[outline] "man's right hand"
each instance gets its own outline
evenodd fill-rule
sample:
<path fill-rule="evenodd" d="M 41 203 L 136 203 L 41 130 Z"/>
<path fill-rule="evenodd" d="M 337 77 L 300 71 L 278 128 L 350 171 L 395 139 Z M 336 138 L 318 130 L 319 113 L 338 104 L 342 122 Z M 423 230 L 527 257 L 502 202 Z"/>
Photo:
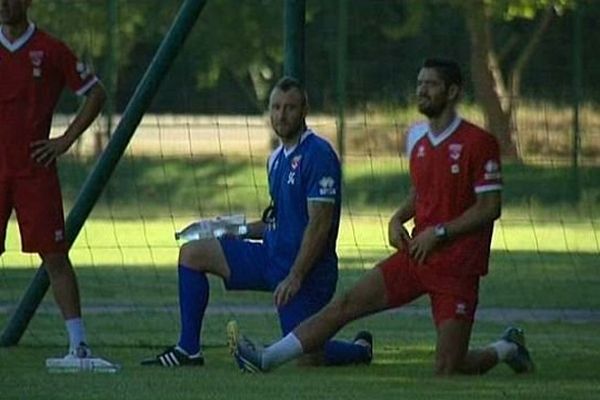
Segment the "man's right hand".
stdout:
<path fill-rule="evenodd" d="M 390 221 L 388 227 L 388 239 L 390 245 L 398 250 L 403 250 L 410 239 L 410 235 L 406 229 L 401 221 L 393 217 Z"/>

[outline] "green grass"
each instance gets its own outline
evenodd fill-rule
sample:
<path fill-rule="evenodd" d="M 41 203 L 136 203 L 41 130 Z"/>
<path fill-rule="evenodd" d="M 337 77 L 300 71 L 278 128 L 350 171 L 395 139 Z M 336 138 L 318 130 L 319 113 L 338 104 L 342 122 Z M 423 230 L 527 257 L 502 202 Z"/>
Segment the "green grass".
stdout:
<path fill-rule="evenodd" d="M 472 343 L 480 346 L 496 339 L 506 324 L 514 322 L 524 326 L 539 370 L 532 376 L 516 377 L 503 365 L 483 377 L 436 379 L 431 376 L 435 334 L 428 314 L 385 314 L 355 322 L 340 334 L 350 338 L 357 329 L 368 328 L 376 333 L 375 364 L 369 367 L 303 369 L 291 364 L 268 376 L 242 376 L 236 371 L 224 345 L 223 329 L 228 318 L 237 318 L 246 333 L 268 341 L 278 337 L 277 319 L 271 314 L 236 313 L 236 306 L 271 304 L 269 293 L 226 293 L 218 279 L 211 279 L 211 301 L 204 329 L 207 367 L 193 370 L 143 369 L 137 362 L 176 340 L 178 330 L 176 261 L 178 251 L 172 232 L 196 217 L 228 212 L 246 212 L 249 217 L 257 217 L 267 201 L 263 160 L 201 157 L 195 160 L 126 157 L 121 163 L 70 252 L 78 271 L 90 340 L 97 354 L 122 363 L 124 369 L 116 375 L 49 375 L 42 366 L 45 358 L 63 354 L 65 339 L 62 323 L 48 294 L 18 347 L 0 349 L 0 399 L 205 398 L 209 399 L 330 398 L 493 399 L 516 398 L 537 399 L 596 398 L 600 390 L 600 339 L 598 322 L 547 322 L 525 317 L 515 321 L 503 309 L 567 311 L 573 309 L 598 312 L 600 308 L 598 262 L 600 251 L 600 167 L 583 167 L 579 172 L 579 185 L 575 185 L 571 168 L 556 166 L 505 165 L 504 215 L 496 227 L 489 275 L 482 281 L 480 309 L 500 308 L 495 318 L 478 321 Z M 391 252 L 386 246 L 386 224 L 391 211 L 404 196 L 408 183 L 405 160 L 392 157 L 362 158 L 359 162 L 349 156 L 345 170 L 344 211 L 338 246 L 342 266 L 338 290 L 348 288 L 374 263 Z M 37 257 L 20 254 L 18 236 L 14 222 L 9 229 L 6 252 L 0 259 L 0 305 L 16 305 L 39 264 Z M 92 163 L 64 159 L 61 170 L 66 205 L 69 209 Z M 413 309 L 428 310 L 428 300 L 420 299 Z M 0 326 L 4 326 L 10 312 L 0 312 Z"/>
<path fill-rule="evenodd" d="M 166 398 L 177 399 L 259 399 L 282 398 L 305 399 L 323 398 L 334 399 L 386 399 L 399 398 L 422 399 L 463 399 L 467 397 L 479 399 L 594 399 L 600 388 L 596 361 L 600 356 L 600 339 L 597 335 L 599 324 L 525 324 L 537 368 L 536 374 L 516 377 L 505 365 L 500 365 L 484 377 L 459 377 L 451 379 L 437 379 L 432 376 L 434 332 L 429 319 L 381 315 L 356 322 L 341 333 L 342 337 L 351 337 L 356 329 L 368 328 L 376 333 L 375 362 L 369 367 L 302 368 L 291 364 L 265 376 L 242 375 L 238 372 L 224 345 L 223 324 L 208 334 L 215 345 L 205 349 L 206 366 L 202 368 L 169 370 L 140 367 L 138 361 L 160 350 L 140 343 L 134 335 L 129 334 L 121 346 L 96 346 L 95 351 L 103 356 L 122 363 L 123 371 L 114 375 L 89 374 L 63 375 L 48 374 L 43 367 L 44 358 L 59 355 L 64 349 L 58 346 L 38 346 L 27 338 L 19 348 L 0 349 L 0 385 L 5 399 L 88 399 L 122 398 L 131 399 Z M 264 324 L 261 318 L 240 317 L 242 329 L 256 338 L 275 338 L 276 332 L 274 325 Z M 477 323 L 472 344 L 478 347 L 496 339 L 503 326 L 495 323 Z M 112 327 L 116 323 L 106 316 L 94 322 L 104 327 Z M 152 325 L 164 322 L 159 316 L 146 322 Z M 132 325 L 132 331 L 139 332 L 147 327 Z M 215 323 L 209 319 L 207 326 Z"/>

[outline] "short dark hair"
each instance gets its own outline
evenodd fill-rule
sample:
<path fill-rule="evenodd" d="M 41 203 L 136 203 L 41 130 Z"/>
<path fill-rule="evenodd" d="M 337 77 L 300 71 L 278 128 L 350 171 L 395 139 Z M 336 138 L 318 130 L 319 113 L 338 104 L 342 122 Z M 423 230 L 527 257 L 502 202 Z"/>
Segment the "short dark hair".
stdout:
<path fill-rule="evenodd" d="M 459 64 L 455 61 L 449 59 L 437 58 L 428 58 L 423 61 L 422 68 L 431 68 L 436 70 L 444 81 L 446 88 L 453 84 L 462 87 L 463 83 L 463 78 L 461 70 Z"/>
<path fill-rule="evenodd" d="M 272 90 L 279 89 L 284 92 L 287 92 L 292 89 L 296 89 L 302 94 L 303 100 L 303 106 L 308 104 L 307 94 L 303 84 L 297 79 L 293 77 L 289 76 L 285 76 L 280 79 L 277 82 L 274 86 Z"/>

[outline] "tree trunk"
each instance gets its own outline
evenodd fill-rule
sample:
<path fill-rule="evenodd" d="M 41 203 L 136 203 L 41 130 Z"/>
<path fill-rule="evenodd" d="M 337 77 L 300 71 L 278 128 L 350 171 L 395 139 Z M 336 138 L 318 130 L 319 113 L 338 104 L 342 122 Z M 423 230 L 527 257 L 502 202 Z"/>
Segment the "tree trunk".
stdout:
<path fill-rule="evenodd" d="M 518 112 L 519 101 L 520 97 L 521 81 L 522 75 L 525 68 L 532 56 L 536 48 L 540 42 L 544 34 L 548 29 L 555 15 L 554 5 L 548 5 L 545 10 L 533 33 L 521 52 L 520 53 L 510 73 L 510 97 L 511 99 L 509 111 L 516 119 Z M 516 136 L 518 133 L 518 127 L 515 123 L 513 131 Z"/>
<path fill-rule="evenodd" d="M 517 157 L 516 145 L 512 139 L 511 110 L 511 98 L 507 92 L 492 41 L 489 23 L 489 17 L 483 0 L 469 1 L 465 9 L 465 15 L 471 41 L 471 69 L 475 98 L 483 109 L 486 129 L 496 136 L 500 143 L 503 156 Z"/>

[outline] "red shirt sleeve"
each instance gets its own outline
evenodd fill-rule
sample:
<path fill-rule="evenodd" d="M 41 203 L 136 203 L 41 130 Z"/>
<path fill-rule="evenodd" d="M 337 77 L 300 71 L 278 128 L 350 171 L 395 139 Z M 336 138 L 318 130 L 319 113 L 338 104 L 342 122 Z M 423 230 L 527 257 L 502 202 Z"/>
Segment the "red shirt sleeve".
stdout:
<path fill-rule="evenodd" d="M 81 62 L 65 44 L 60 41 L 57 50 L 57 60 L 59 69 L 61 70 L 64 76 L 67 87 L 78 95 L 85 95 L 89 89 L 95 85 L 98 81 L 97 77 L 85 63 Z"/>
<path fill-rule="evenodd" d="M 477 144 L 477 148 L 473 153 L 474 189 L 476 193 L 501 190 L 503 182 L 502 179 L 499 145 L 495 137 L 488 133 L 484 133 Z"/>

